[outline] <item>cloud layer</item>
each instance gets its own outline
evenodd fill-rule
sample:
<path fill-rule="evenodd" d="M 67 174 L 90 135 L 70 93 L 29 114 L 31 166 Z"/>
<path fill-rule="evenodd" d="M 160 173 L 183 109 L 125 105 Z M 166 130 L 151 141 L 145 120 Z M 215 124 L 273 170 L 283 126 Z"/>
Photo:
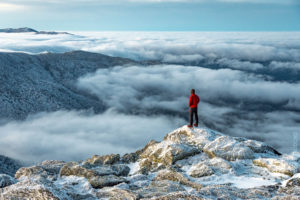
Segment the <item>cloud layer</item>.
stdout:
<path fill-rule="evenodd" d="M 244 101 L 255 101 L 269 103 L 276 103 L 293 101 L 300 105 L 300 94 L 296 91 L 300 91 L 300 84 L 293 84 L 278 82 L 266 81 L 256 76 L 250 76 L 246 73 L 228 69 L 213 70 L 199 67 L 172 65 L 158 65 L 145 67 L 138 66 L 122 67 L 123 66 L 106 69 L 99 69 L 96 74 L 89 75 L 79 80 L 79 86 L 89 90 L 101 98 L 105 97 L 103 100 L 111 107 L 118 107 L 120 110 L 125 109 L 133 103 L 136 108 L 138 104 L 142 108 L 152 108 L 156 102 L 157 106 L 164 104 L 169 105 L 170 109 L 181 110 L 187 105 L 183 102 L 180 104 L 174 102 L 179 102 L 189 94 L 188 88 L 196 88 L 206 101 L 213 101 L 216 99 L 229 98 Z"/>
<path fill-rule="evenodd" d="M 64 52 L 72 50 L 83 50 L 130 58 L 138 60 L 159 60 L 167 62 L 179 62 L 183 63 L 188 62 L 198 63 L 204 60 L 208 62 L 222 62 L 226 64 L 230 61 L 237 62 L 247 62 L 242 65 L 247 65 L 254 64 L 254 68 L 261 68 L 257 64 L 261 62 L 278 61 L 287 61 L 300 62 L 300 34 L 294 32 L 278 33 L 274 32 L 265 33 L 213 32 L 190 32 L 186 33 L 174 32 L 81 32 L 73 32 L 78 35 L 53 35 L 15 34 L 0 34 L 0 47 L 1 51 L 20 51 L 30 53 L 57 52 Z"/>
<path fill-rule="evenodd" d="M 186 118 L 188 109 L 187 104 L 190 88 L 195 88 L 202 101 L 199 108 L 199 114 L 202 120 L 200 124 L 213 127 L 232 135 L 254 138 L 265 141 L 282 151 L 287 152 L 291 150 L 289 147 L 292 133 L 298 131 L 298 122 L 300 115 L 298 112 L 290 112 L 289 109 L 296 108 L 300 105 L 300 96 L 297 91 L 300 91 L 300 84 L 267 81 L 258 76 L 249 76 L 249 74 L 229 69 L 214 70 L 197 67 L 177 65 L 159 65 L 143 67 L 139 66 L 123 67 L 121 66 L 108 69 L 100 69 L 94 74 L 88 75 L 79 79 L 79 87 L 97 95 L 107 106 L 115 109 L 123 113 L 140 113 L 153 114 L 158 112 L 170 116 L 176 114 Z M 285 140 L 280 139 L 282 133 L 286 133 Z M 266 109 L 273 104 L 274 108 Z"/>
<path fill-rule="evenodd" d="M 179 118 L 171 118 L 160 115 L 151 117 L 120 114 L 112 110 L 109 110 L 102 114 L 94 115 L 93 113 L 85 112 L 60 111 L 52 113 L 43 113 L 29 117 L 26 121 L 20 122 L 10 122 L 4 125 L 0 126 L 0 134 L 1 138 L 0 145 L 0 150 L 2 154 L 28 162 L 53 159 L 70 161 L 75 160 L 85 159 L 95 154 L 124 153 L 132 152 L 143 146 L 152 139 L 161 140 L 165 134 L 183 124 L 183 120 Z"/>
<path fill-rule="evenodd" d="M 300 108 L 300 35 L 296 33 L 202 33 L 192 32 L 188 33 L 168 32 L 118 32 L 78 33 L 74 35 L 0 34 L 0 51 L 18 51 L 31 53 L 64 52 L 78 49 L 140 60 L 151 60 L 162 64 L 147 66 L 121 66 L 99 70 L 95 73 L 86 75 L 78 80 L 77 87 L 94 94 L 106 104 L 109 110 L 102 114 L 97 115 L 72 111 L 64 111 L 53 113 L 45 113 L 31 118 L 23 122 L 11 122 L 0 126 L 1 141 L 0 150 L 6 155 L 27 160 L 60 159 L 69 160 L 84 159 L 93 154 L 118 153 L 130 152 L 144 145 L 151 139 L 160 139 L 169 131 L 187 122 L 188 109 L 187 104 L 190 89 L 195 88 L 201 99 L 199 110 L 201 125 L 222 131 L 231 135 L 252 138 L 264 141 L 273 146 L 282 152 L 291 152 L 293 140 L 292 135 L 299 132 Z"/>

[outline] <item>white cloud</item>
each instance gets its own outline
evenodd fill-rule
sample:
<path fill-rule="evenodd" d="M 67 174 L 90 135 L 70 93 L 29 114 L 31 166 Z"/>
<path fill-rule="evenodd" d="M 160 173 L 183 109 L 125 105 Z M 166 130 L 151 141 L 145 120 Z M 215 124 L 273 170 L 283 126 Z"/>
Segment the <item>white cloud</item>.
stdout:
<path fill-rule="evenodd" d="M 32 161 L 39 161 L 52 159 L 65 160 L 69 161 L 74 160 L 86 159 L 95 154 L 99 155 L 113 153 L 127 153 L 132 152 L 143 146 L 152 139 L 161 140 L 165 134 L 183 124 L 183 120 L 179 118 L 169 118 L 160 115 L 151 117 L 143 116 L 126 115 L 110 110 L 102 114 L 96 115 L 92 113 L 72 112 L 61 111 L 52 113 L 43 113 L 33 116 L 22 122 L 13 122 L 0 126 L 0 148 L 1 154 L 29 162 Z"/>
<path fill-rule="evenodd" d="M 197 67 L 174 65 L 159 65 L 144 67 L 138 66 L 126 67 L 122 66 L 106 69 L 100 69 L 94 74 L 83 77 L 79 79 L 79 87 L 87 89 L 101 98 L 105 97 L 103 100 L 111 107 L 115 107 L 121 110 L 128 109 L 128 107 L 139 107 L 143 108 L 164 107 L 163 104 L 165 103 L 174 109 L 183 110 L 186 105 L 181 101 L 188 93 L 189 88 L 196 88 L 206 101 L 217 99 L 230 97 L 232 99 L 252 101 L 252 100 L 273 103 L 278 103 L 286 101 L 293 100 L 300 102 L 300 93 L 296 92 L 300 90 L 300 84 L 293 84 L 287 83 L 266 81 L 257 77 L 253 76 L 237 71 L 233 71 L 228 69 L 214 70 Z"/>
<path fill-rule="evenodd" d="M 289 69 L 295 71 L 299 71 L 300 69 L 300 63 L 294 62 L 284 62 L 272 61 L 269 66 L 271 67 L 269 68 L 273 70 L 278 69 Z"/>
<path fill-rule="evenodd" d="M 262 64 L 258 63 L 252 63 L 248 61 L 241 61 L 234 59 L 231 60 L 226 58 L 222 58 L 218 60 L 215 62 L 221 65 L 229 68 L 245 70 L 251 71 L 255 71 L 261 69 L 265 68 L 264 67 Z"/>
<path fill-rule="evenodd" d="M 180 61 L 185 62 L 190 61 L 201 62 L 204 58 L 214 62 L 218 59 L 225 58 L 229 61 L 248 61 L 252 63 L 258 62 L 275 61 L 279 61 L 300 62 L 300 53 L 299 49 L 300 43 L 300 34 L 294 32 L 282 33 L 251 33 L 193 32 L 184 33 L 176 32 L 78 32 L 74 32 L 78 36 L 64 35 L 56 35 L 51 36 L 45 35 L 19 34 L 0 34 L 0 49 L 16 51 L 23 51 L 31 53 L 38 53 L 47 51 L 56 52 L 63 52 L 78 49 L 95 52 L 116 56 L 126 57 L 139 60 L 143 60 L 147 59 L 154 60 L 172 61 L 175 62 Z"/>

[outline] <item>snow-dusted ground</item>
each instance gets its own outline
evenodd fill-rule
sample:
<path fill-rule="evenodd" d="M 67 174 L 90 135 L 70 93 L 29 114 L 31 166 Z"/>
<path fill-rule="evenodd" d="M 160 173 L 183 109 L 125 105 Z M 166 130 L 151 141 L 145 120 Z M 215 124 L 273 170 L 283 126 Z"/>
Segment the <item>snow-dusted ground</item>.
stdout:
<path fill-rule="evenodd" d="M 230 152 L 228 156 L 234 156 L 239 153 L 243 155 L 245 151 L 242 149 L 247 149 L 251 155 L 248 155 L 250 159 L 239 159 L 232 161 L 228 161 L 219 157 L 211 158 L 206 154 L 198 154 L 176 162 L 176 164 L 180 165 L 185 174 L 190 174 L 193 170 L 197 169 L 197 164 L 204 163 L 214 167 L 215 173 L 211 175 L 192 179 L 196 182 L 209 185 L 212 184 L 219 184 L 232 183 L 234 187 L 243 188 L 250 188 L 277 184 L 289 178 L 289 176 L 284 174 L 271 172 L 266 169 L 253 164 L 253 160 L 261 158 L 268 158 L 276 160 L 281 160 L 287 163 L 283 166 L 274 164 L 276 167 L 283 171 L 289 167 L 293 166 L 296 171 L 300 172 L 300 152 L 295 152 L 290 154 L 286 154 L 279 157 L 271 151 L 262 153 L 258 153 L 254 152 L 246 146 L 244 146 L 233 138 L 209 129 L 202 128 L 200 129 L 196 128 L 190 129 L 185 126 L 174 131 L 176 133 L 183 131 L 190 132 L 193 142 L 200 146 L 204 146 L 214 145 L 213 148 L 217 151 L 223 151 L 222 154 Z M 245 143 L 252 143 L 253 146 L 257 147 L 257 146 L 261 147 L 266 145 L 257 141 L 245 139 Z M 138 167 L 137 163 L 133 163 L 131 168 L 133 172 L 138 171 L 137 167 Z M 227 137 L 229 138 L 222 142 L 214 142 L 222 137 Z M 162 143 L 166 142 L 169 145 L 176 140 L 172 140 L 163 141 Z M 168 135 L 175 134 L 172 133 Z"/>
<path fill-rule="evenodd" d="M 0 191 L 0 198 L 20 198 L 20 197 L 44 199 L 150 199 L 180 199 L 190 198 L 217 199 L 221 198 L 230 199 L 298 199 L 300 192 L 300 152 L 282 155 L 274 149 L 264 143 L 239 137 L 233 137 L 205 128 L 190 128 L 184 126 L 166 135 L 161 142 L 150 141 L 144 148 L 134 153 L 126 154 L 122 156 L 115 154 L 103 156 L 95 156 L 85 161 L 67 163 L 62 161 L 46 161 L 35 166 L 18 169 L 14 179 L 4 179 L 0 181 L 8 180 L 5 186 Z"/>

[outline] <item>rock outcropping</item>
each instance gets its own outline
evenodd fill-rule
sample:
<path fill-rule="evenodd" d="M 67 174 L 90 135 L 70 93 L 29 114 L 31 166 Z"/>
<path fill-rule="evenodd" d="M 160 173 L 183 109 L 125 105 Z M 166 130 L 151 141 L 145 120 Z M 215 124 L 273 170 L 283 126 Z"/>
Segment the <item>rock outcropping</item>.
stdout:
<path fill-rule="evenodd" d="M 300 152 L 289 155 L 282 155 L 274 149 L 264 143 L 239 137 L 231 137 L 218 132 L 202 128 L 189 128 L 184 126 L 166 135 L 162 142 L 151 141 L 144 148 L 133 153 L 122 155 L 114 154 L 101 156 L 97 155 L 84 161 L 75 162 L 53 161 L 45 161 L 37 165 L 18 169 L 14 176 L 0 175 L 0 199 L 101 199 L 223 199 L 299 199 L 300 191 Z"/>

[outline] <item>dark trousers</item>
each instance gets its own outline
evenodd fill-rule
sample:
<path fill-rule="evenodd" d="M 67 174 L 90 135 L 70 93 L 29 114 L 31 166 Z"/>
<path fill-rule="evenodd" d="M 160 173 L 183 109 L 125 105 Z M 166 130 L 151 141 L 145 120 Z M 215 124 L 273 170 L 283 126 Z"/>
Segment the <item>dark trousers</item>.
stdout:
<path fill-rule="evenodd" d="M 197 107 L 195 108 L 190 108 L 190 125 L 193 125 L 193 117 L 195 114 L 195 124 L 198 125 L 198 120 Z"/>

